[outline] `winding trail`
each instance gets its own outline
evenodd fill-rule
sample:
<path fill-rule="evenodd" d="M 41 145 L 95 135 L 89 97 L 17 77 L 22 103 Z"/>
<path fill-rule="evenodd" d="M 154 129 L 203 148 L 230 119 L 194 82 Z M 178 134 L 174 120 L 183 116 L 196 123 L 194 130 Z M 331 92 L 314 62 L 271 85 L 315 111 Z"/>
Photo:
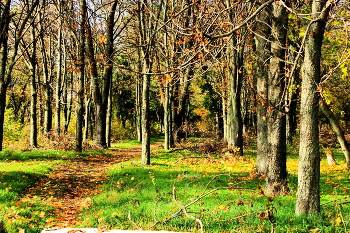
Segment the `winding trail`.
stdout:
<path fill-rule="evenodd" d="M 70 159 L 63 163 L 58 165 L 54 168 L 53 172 L 39 181 L 37 186 L 30 189 L 28 193 L 24 198 L 30 198 L 34 196 L 39 197 L 49 205 L 54 207 L 55 216 L 59 216 L 54 221 L 53 227 L 65 228 L 74 226 L 79 223 L 78 214 L 85 208 L 91 206 L 91 199 L 89 196 L 101 193 L 101 187 L 106 178 L 106 172 L 111 169 L 113 165 L 135 158 L 140 157 L 141 153 L 141 146 L 134 147 L 125 149 L 114 149 L 110 150 L 111 154 L 92 155 L 79 159 Z"/>

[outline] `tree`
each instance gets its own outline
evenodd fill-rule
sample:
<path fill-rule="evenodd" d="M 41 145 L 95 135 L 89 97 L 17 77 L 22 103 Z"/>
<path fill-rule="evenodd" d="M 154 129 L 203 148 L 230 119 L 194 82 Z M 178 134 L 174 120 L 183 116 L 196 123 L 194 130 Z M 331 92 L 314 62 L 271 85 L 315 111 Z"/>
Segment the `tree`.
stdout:
<path fill-rule="evenodd" d="M 15 15 L 11 13 L 11 9 L 12 1 L 8 0 L 3 4 L 1 4 L 1 8 L 0 37 L 0 99 L 0 151 L 2 150 L 3 136 L 4 115 L 6 106 L 6 97 L 7 89 L 12 79 L 11 75 L 14 67 L 17 60 L 17 56 L 20 43 L 28 21 L 39 3 L 39 0 L 36 0 L 30 3 L 25 1 L 23 4 L 23 8 L 28 10 L 23 10 L 24 14 L 20 14 L 19 16 L 15 17 Z M 13 44 L 11 48 L 11 53 L 9 53 L 9 48 L 8 44 L 9 40 L 9 34 L 11 20 L 13 20 L 14 27 L 15 33 L 11 33 L 14 35 Z"/>
<path fill-rule="evenodd" d="M 311 8 L 312 10 L 311 14 L 312 18 L 306 29 L 305 37 L 306 37 L 302 75 L 301 101 L 300 112 L 300 140 L 298 178 L 298 190 L 296 206 L 296 214 L 318 214 L 320 211 L 320 189 L 319 185 L 320 173 L 320 162 L 319 141 L 318 120 L 319 84 L 321 76 L 320 68 L 322 44 L 325 26 L 330 10 L 335 1 L 317 0 L 313 0 Z"/>
<path fill-rule="evenodd" d="M 82 151 L 83 131 L 84 109 L 84 92 L 85 70 L 85 48 L 86 34 L 87 12 L 87 6 L 85 0 L 79 0 L 80 14 L 80 20 L 79 27 L 80 31 L 79 40 L 79 56 L 78 60 L 79 68 L 79 74 L 77 91 L 77 95 L 78 101 L 77 99 L 76 116 L 76 142 L 75 149 L 78 153 Z"/>
<path fill-rule="evenodd" d="M 327 118 L 331 125 L 337 137 L 338 141 L 345 156 L 347 166 L 347 170 L 349 170 L 350 168 L 350 146 L 345 137 L 344 132 L 338 121 L 336 117 L 330 108 L 330 106 L 326 103 L 324 99 L 321 98 L 319 104 L 321 110 Z"/>
<path fill-rule="evenodd" d="M 257 79 L 256 83 L 257 107 L 257 172 L 266 172 L 267 161 L 268 151 L 268 127 L 267 122 L 268 88 L 268 73 L 270 50 L 270 45 L 269 38 L 271 33 L 269 16 L 272 9 L 268 9 L 264 8 L 258 16 L 256 21 L 255 30 L 256 56 L 256 61 L 257 65 L 256 69 Z"/>
<path fill-rule="evenodd" d="M 272 39 L 271 44 L 271 57 L 269 63 L 268 92 L 268 149 L 267 166 L 266 189 L 266 193 L 272 195 L 281 194 L 289 191 L 287 183 L 286 153 L 286 121 L 284 100 L 286 81 L 285 62 L 286 56 L 285 52 L 288 22 L 288 13 L 285 6 L 275 2 L 273 4 L 271 26 Z"/>

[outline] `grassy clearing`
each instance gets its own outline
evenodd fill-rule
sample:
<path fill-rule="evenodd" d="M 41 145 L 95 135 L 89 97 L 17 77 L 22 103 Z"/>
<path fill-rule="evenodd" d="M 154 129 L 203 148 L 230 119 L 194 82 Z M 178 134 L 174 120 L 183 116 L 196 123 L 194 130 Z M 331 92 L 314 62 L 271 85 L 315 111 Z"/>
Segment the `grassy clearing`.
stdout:
<path fill-rule="evenodd" d="M 200 220 L 203 224 L 205 232 L 271 232 L 272 227 L 277 232 L 346 232 L 350 230 L 350 204 L 342 204 L 350 199 L 345 199 L 329 203 L 322 206 L 322 214 L 318 216 L 294 216 L 297 181 L 297 155 L 292 153 L 288 158 L 288 169 L 291 194 L 283 197 L 269 197 L 264 195 L 263 191 L 265 182 L 263 177 L 257 176 L 254 172 L 255 156 L 254 151 L 250 151 L 242 158 L 228 158 L 218 155 L 207 156 L 200 159 L 203 155 L 185 150 L 179 150 L 171 152 L 160 149 L 152 152 L 152 166 L 142 166 L 136 161 L 119 164 L 109 172 L 109 178 L 104 187 L 105 192 L 93 198 L 93 205 L 81 216 L 84 227 L 92 227 L 122 229 L 137 229 L 136 223 L 140 228 L 146 229 L 197 232 L 200 228 L 199 223 L 185 216 L 181 210 L 181 205 L 186 207 L 188 214 Z M 325 158 L 321 161 L 322 171 L 321 183 L 322 195 L 322 203 L 350 195 L 349 182 L 349 172 L 344 171 L 345 165 L 342 157 L 336 154 L 336 159 L 340 165 L 332 166 L 327 165 Z M 128 217 L 129 212 L 132 222 Z M 127 145 L 117 145 L 122 147 Z"/>

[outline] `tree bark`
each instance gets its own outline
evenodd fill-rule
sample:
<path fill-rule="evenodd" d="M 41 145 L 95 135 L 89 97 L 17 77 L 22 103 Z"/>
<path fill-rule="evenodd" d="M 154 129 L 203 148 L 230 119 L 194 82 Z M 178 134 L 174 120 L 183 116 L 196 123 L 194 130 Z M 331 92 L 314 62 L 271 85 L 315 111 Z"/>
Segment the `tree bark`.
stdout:
<path fill-rule="evenodd" d="M 85 43 L 86 37 L 85 33 L 87 17 L 87 8 L 85 0 L 79 0 L 80 9 L 81 13 L 80 30 L 79 47 L 79 72 L 77 91 L 77 97 L 76 120 L 76 140 L 75 151 L 80 152 L 82 151 L 83 133 L 84 110 L 84 92 L 85 70 Z"/>
<path fill-rule="evenodd" d="M 6 79 L 6 67 L 8 55 L 8 37 L 9 25 L 11 17 L 10 14 L 10 10 L 11 0 L 7 0 L 4 4 L 3 8 L 1 8 L 2 11 L 0 25 L 0 81 L 0 151 L 2 151 L 3 147 L 3 143 L 4 121 L 4 117 L 6 106 L 6 94 L 8 85 L 10 81 L 9 79 Z"/>
<path fill-rule="evenodd" d="M 112 5 L 109 14 L 109 16 L 106 22 L 106 40 L 105 45 L 106 49 L 104 58 L 105 62 L 104 67 L 103 82 L 100 89 L 100 84 L 98 78 L 97 62 L 96 61 L 93 43 L 93 39 L 90 24 L 87 25 L 88 42 L 88 51 L 90 62 L 90 67 L 92 76 L 91 78 L 93 86 L 93 97 L 95 104 L 96 108 L 95 123 L 95 135 L 94 139 L 96 144 L 103 147 L 103 148 L 107 148 L 106 137 L 106 128 L 107 108 L 109 91 L 111 83 L 113 67 L 113 57 L 114 47 L 113 43 L 114 39 L 113 37 L 114 27 L 114 17 L 118 1 L 114 1 Z"/>
<path fill-rule="evenodd" d="M 286 80 L 285 73 L 285 51 L 288 21 L 288 13 L 284 6 L 276 3 L 272 4 L 273 9 L 271 27 L 271 31 L 274 36 L 271 43 L 271 55 L 269 67 L 268 92 L 268 99 L 271 109 L 268 113 L 268 149 L 266 185 L 266 193 L 269 195 L 280 195 L 289 192 L 287 181 L 286 156 L 286 117 L 284 113 L 284 89 Z"/>
<path fill-rule="evenodd" d="M 107 111 L 106 124 L 106 139 L 107 147 L 111 147 L 111 130 L 112 124 L 113 106 L 112 89 L 112 82 L 111 84 L 108 97 Z"/>
<path fill-rule="evenodd" d="M 267 166 L 268 146 L 268 127 L 267 123 L 268 91 L 268 70 L 270 51 L 270 47 L 269 37 L 271 33 L 270 27 L 269 12 L 267 9 L 263 9 L 259 15 L 257 20 L 255 40 L 257 57 L 257 122 L 257 160 L 256 164 L 257 172 L 261 173 L 266 171 Z"/>
<path fill-rule="evenodd" d="M 60 135 L 61 131 L 61 110 L 62 84 L 62 65 L 63 61 L 62 56 L 62 52 L 63 48 L 62 43 L 62 35 L 63 21 L 61 17 L 58 18 L 59 22 L 58 30 L 57 43 L 57 67 L 56 86 L 55 107 L 56 107 L 55 112 L 55 129 L 56 137 Z M 60 17 L 63 12 L 63 7 L 61 1 L 58 1 L 58 7 Z"/>
<path fill-rule="evenodd" d="M 312 19 L 306 31 L 306 36 L 305 51 L 302 72 L 301 107 L 300 108 L 300 144 L 299 155 L 298 182 L 298 189 L 296 205 L 296 214 L 318 214 L 320 211 L 320 188 L 319 184 L 320 176 L 320 161 L 319 140 L 318 117 L 318 106 L 319 98 L 318 87 L 320 80 L 320 69 L 321 51 L 325 25 L 330 9 L 330 5 L 325 7 L 326 0 L 314 0 L 312 3 Z"/>
<path fill-rule="evenodd" d="M 239 155 L 243 156 L 243 124 L 241 112 L 241 93 L 243 74 L 243 55 L 244 45 L 239 45 L 238 50 L 234 49 L 230 49 L 228 53 L 229 69 L 228 67 L 229 87 L 228 116 L 227 115 L 228 132 L 227 139 L 229 148 L 238 151 Z M 237 43 L 235 37 L 237 35 L 232 35 L 230 42 L 230 46 L 233 48 L 237 46 Z M 234 13 L 232 9 L 230 9 L 229 16 L 229 20 L 233 23 L 235 22 Z M 231 8 L 231 2 L 226 0 L 226 7 Z"/>
<path fill-rule="evenodd" d="M 327 118 L 331 125 L 337 137 L 339 143 L 344 154 L 346 161 L 347 166 L 347 170 L 349 170 L 350 168 L 350 151 L 349 144 L 345 138 L 344 132 L 342 128 L 339 123 L 339 122 L 334 114 L 331 110 L 328 104 L 321 98 L 320 101 L 320 108 L 324 114 Z"/>
<path fill-rule="evenodd" d="M 31 80 L 31 94 L 30 115 L 30 146 L 33 147 L 37 147 L 38 145 L 37 136 L 38 136 L 37 115 L 37 93 L 36 72 L 37 63 L 36 58 L 36 39 L 34 23 L 34 19 L 33 18 L 32 27 L 32 52 L 30 56 L 30 60 Z"/>

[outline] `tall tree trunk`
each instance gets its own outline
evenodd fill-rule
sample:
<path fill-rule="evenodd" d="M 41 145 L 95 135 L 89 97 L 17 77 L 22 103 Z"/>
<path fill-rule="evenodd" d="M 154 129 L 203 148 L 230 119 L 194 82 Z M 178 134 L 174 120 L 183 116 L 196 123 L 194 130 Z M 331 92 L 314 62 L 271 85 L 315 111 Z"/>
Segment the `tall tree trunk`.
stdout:
<path fill-rule="evenodd" d="M 37 147 L 38 145 L 37 138 L 38 134 L 37 117 L 37 93 L 36 72 L 37 63 L 36 58 L 36 36 L 35 31 L 34 20 L 33 18 L 32 27 L 32 53 L 30 57 L 31 82 L 31 95 L 30 116 L 30 146 L 33 147 Z"/>
<path fill-rule="evenodd" d="M 103 79 L 102 87 L 100 89 L 98 78 L 97 63 L 95 57 L 91 27 L 89 24 L 87 26 L 88 42 L 88 48 L 90 63 L 90 67 L 92 76 L 93 92 L 93 96 L 96 108 L 95 117 L 95 143 L 105 148 L 107 147 L 106 138 L 106 126 L 107 108 L 109 91 L 111 83 L 113 68 L 113 57 L 114 47 L 113 43 L 114 39 L 113 37 L 114 25 L 114 16 L 118 1 L 114 1 L 112 5 L 106 24 L 106 42 L 105 61 Z"/>
<path fill-rule="evenodd" d="M 270 14 L 268 10 L 264 8 L 258 17 L 256 28 L 255 42 L 256 46 L 257 66 L 256 70 L 257 78 L 257 159 L 256 163 L 257 173 L 266 172 L 267 165 L 268 147 L 268 127 L 267 123 L 268 89 L 268 62 L 270 54 L 270 47 L 269 37 L 271 34 L 270 26 L 270 22 L 269 18 Z"/>
<path fill-rule="evenodd" d="M 87 95 L 85 97 L 85 111 L 84 124 L 83 137 L 83 141 L 90 139 L 89 130 L 92 130 L 91 123 L 91 97 Z"/>
<path fill-rule="evenodd" d="M 142 84 L 140 75 L 137 75 L 136 80 L 136 95 L 135 108 L 136 114 L 135 119 L 136 123 L 137 137 L 138 141 L 142 142 L 142 121 L 141 106 L 142 99 L 141 101 L 142 93 Z M 138 69 L 141 71 L 141 68 Z"/>
<path fill-rule="evenodd" d="M 106 139 L 107 147 L 111 147 L 111 128 L 112 124 L 113 106 L 112 89 L 112 82 L 110 88 L 109 92 L 107 108 L 106 126 Z"/>
<path fill-rule="evenodd" d="M 8 37 L 9 25 L 11 17 L 10 14 L 10 10 L 11 0 L 7 0 L 1 8 L 2 12 L 0 20 L 0 57 L 0 151 L 2 151 L 3 147 L 4 120 L 4 116 L 6 107 L 6 96 L 7 88 L 9 84 L 10 80 L 6 78 L 6 67 L 8 56 Z"/>
<path fill-rule="evenodd" d="M 268 99 L 271 109 L 268 113 L 268 152 L 266 186 L 266 193 L 269 195 L 277 195 L 289 192 L 287 181 L 286 156 L 286 117 L 284 113 L 284 91 L 286 79 L 285 72 L 285 51 L 288 21 L 288 13 L 285 7 L 277 3 L 273 3 L 273 13 L 271 30 L 274 37 L 271 44 L 271 52 L 272 56 L 270 60 L 269 70 L 268 91 Z"/>
<path fill-rule="evenodd" d="M 228 122 L 227 117 L 227 99 L 225 95 L 224 95 L 220 98 L 222 98 L 222 110 L 223 126 L 223 137 L 227 142 L 228 140 L 228 125 L 227 120 Z"/>
<path fill-rule="evenodd" d="M 339 122 L 334 114 L 331 110 L 328 104 L 321 98 L 320 101 L 320 108 L 329 121 L 337 137 L 339 143 L 344 154 L 346 161 L 347 166 L 347 170 L 349 170 L 350 168 L 350 151 L 349 144 L 345 138 L 344 132 L 342 128 L 339 123 Z"/>
<path fill-rule="evenodd" d="M 145 58 L 144 63 L 143 74 L 142 95 L 142 103 L 141 107 L 142 119 L 142 157 L 141 155 L 143 165 L 149 165 L 150 163 L 150 133 L 149 112 L 149 95 L 150 79 L 150 75 L 146 73 L 148 73 L 150 69 L 148 68 L 150 67 L 148 62 L 146 58 L 144 57 Z"/>
<path fill-rule="evenodd" d="M 164 145 L 164 149 L 169 150 L 173 145 L 173 141 L 172 114 L 172 107 L 171 102 L 172 104 L 171 97 L 171 88 L 169 80 L 168 82 L 167 80 L 165 85 L 164 108 L 164 132 L 165 136 Z"/>
<path fill-rule="evenodd" d="M 68 133 L 68 129 L 70 122 L 72 110 L 72 101 L 68 101 L 68 95 L 72 96 L 73 95 L 72 90 L 74 88 L 71 88 L 71 92 L 69 94 L 68 91 L 68 77 L 65 77 L 65 79 L 63 83 L 62 100 L 63 104 L 63 108 L 64 126 L 63 133 L 66 134 Z M 73 73 L 71 73 L 71 78 L 73 81 Z"/>
<path fill-rule="evenodd" d="M 299 157 L 298 180 L 298 189 L 296 207 L 296 214 L 318 214 L 320 211 L 320 188 L 319 184 L 320 176 L 320 163 L 319 140 L 318 117 L 318 108 L 319 98 L 318 87 L 320 80 L 320 69 L 321 51 L 325 25 L 327 20 L 330 8 L 330 0 L 325 7 L 326 0 L 313 0 L 312 5 L 312 19 L 306 31 L 306 36 L 305 51 L 302 72 L 301 107 L 300 108 L 300 142 Z"/>
<path fill-rule="evenodd" d="M 241 46 L 238 51 L 232 50 L 230 53 L 229 62 L 230 60 L 229 75 L 229 86 L 230 90 L 229 95 L 228 116 L 227 120 L 228 126 L 228 147 L 238 152 L 239 156 L 243 156 L 243 124 L 241 112 L 241 93 L 243 73 L 242 68 L 243 70 L 243 49 Z M 234 46 L 235 42 L 234 40 L 231 45 Z"/>
<path fill-rule="evenodd" d="M 231 48 L 228 52 L 228 70 L 229 88 L 228 113 L 227 119 L 228 129 L 228 135 L 227 139 L 229 148 L 238 151 L 239 155 L 243 156 L 243 124 L 241 110 L 241 93 L 243 74 L 243 55 L 244 45 L 239 45 L 238 50 L 234 49 L 237 45 L 236 33 L 231 36 L 230 43 Z M 235 19 L 235 14 L 230 1 L 226 1 L 226 7 L 231 8 L 229 14 L 229 19 L 234 25 Z M 244 29 L 241 33 L 243 34 Z"/>
<path fill-rule="evenodd" d="M 25 26 L 34 11 L 39 3 L 39 0 L 34 0 L 25 13 L 26 13 L 19 24 L 16 25 L 16 29 L 18 29 L 15 34 L 17 37 L 14 38 L 14 42 L 11 47 L 12 48 L 10 57 L 8 57 L 8 44 L 9 26 L 12 15 L 10 11 L 11 4 L 12 0 L 8 0 L 1 5 L 2 14 L 0 20 L 0 83 L 0 98 L 1 96 L 0 105 L 0 150 L 2 150 L 3 136 L 3 132 L 4 118 L 6 103 L 6 96 L 7 88 L 11 81 L 11 75 L 14 67 L 17 60 L 17 55 L 20 42 L 22 38 L 22 33 L 26 28 Z"/>
<path fill-rule="evenodd" d="M 62 35 L 63 21 L 61 17 L 58 18 L 59 22 L 58 30 L 57 43 L 57 69 L 56 84 L 55 107 L 55 130 L 56 136 L 59 136 L 61 132 L 61 106 L 62 86 L 61 88 L 62 82 Z M 63 12 L 63 7 L 61 1 L 58 1 L 58 7 L 60 16 Z"/>
<path fill-rule="evenodd" d="M 52 101 L 52 92 L 50 84 L 51 84 L 49 68 L 48 67 L 48 57 L 51 57 L 51 37 L 50 39 L 48 53 L 49 53 L 47 56 L 47 49 L 44 40 L 44 31 L 42 23 L 42 16 L 43 15 L 39 14 L 40 18 L 40 34 L 39 34 L 41 49 L 43 70 L 44 84 L 44 133 L 47 134 L 51 131 L 52 127 L 52 109 L 51 105 Z"/>
<path fill-rule="evenodd" d="M 84 92 L 85 70 L 85 37 L 86 37 L 85 33 L 87 17 L 87 8 L 85 0 L 79 0 L 80 9 L 81 13 L 80 32 L 79 45 L 79 74 L 77 92 L 77 97 L 76 120 L 76 144 L 75 149 L 78 153 L 82 151 L 83 133 L 84 108 Z"/>

